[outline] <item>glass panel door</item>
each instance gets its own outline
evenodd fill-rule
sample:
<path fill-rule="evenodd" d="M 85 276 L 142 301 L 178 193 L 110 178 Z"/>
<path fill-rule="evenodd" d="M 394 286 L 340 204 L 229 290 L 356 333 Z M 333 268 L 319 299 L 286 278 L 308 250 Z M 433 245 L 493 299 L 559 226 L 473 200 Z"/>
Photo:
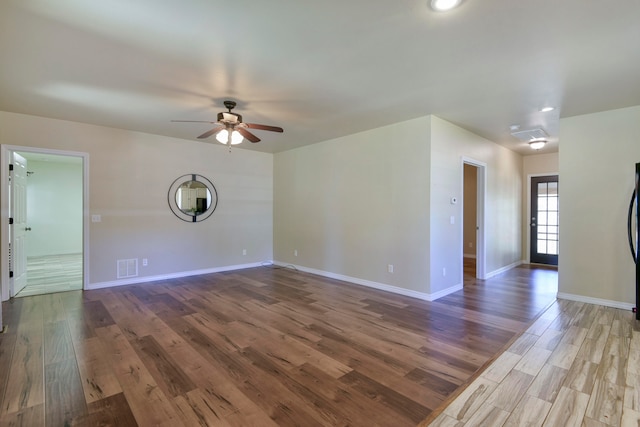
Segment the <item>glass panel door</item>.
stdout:
<path fill-rule="evenodd" d="M 551 176 L 532 177 L 531 182 L 531 221 L 530 223 L 531 231 L 530 263 L 534 263 L 558 265 L 559 241 L 559 186 L 558 175 Z"/>

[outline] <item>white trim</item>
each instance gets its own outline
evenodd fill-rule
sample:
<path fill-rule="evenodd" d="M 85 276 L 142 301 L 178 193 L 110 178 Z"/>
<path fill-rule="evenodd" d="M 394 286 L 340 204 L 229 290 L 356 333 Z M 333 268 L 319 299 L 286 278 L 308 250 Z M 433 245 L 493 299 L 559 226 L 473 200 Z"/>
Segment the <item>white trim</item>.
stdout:
<path fill-rule="evenodd" d="M 487 280 L 507 271 L 517 267 L 525 263 L 522 259 L 511 264 L 498 269 L 491 272 L 487 274 L 485 280 Z"/>
<path fill-rule="evenodd" d="M 602 299 L 573 294 L 557 292 L 557 298 L 591 304 L 598 305 L 615 308 L 631 311 L 635 306 L 634 304 L 610 300 Z"/>
<path fill-rule="evenodd" d="M 432 294 L 428 294 L 430 299 L 427 300 L 429 301 L 434 301 L 448 295 L 461 290 L 463 289 L 463 284 L 459 284 L 442 290 Z"/>
<path fill-rule="evenodd" d="M 9 184 L 9 165 L 11 161 L 11 153 L 15 152 L 38 153 L 71 157 L 79 157 L 82 159 L 83 175 L 83 287 L 85 290 L 89 279 L 89 229 L 89 154 L 85 152 L 67 151 L 33 147 L 2 144 L 0 147 L 0 157 L 2 161 L 0 165 L 0 184 L 1 188 L 7 188 Z M 0 244 L 0 264 L 2 272 L 0 276 L 0 300 L 5 301 L 9 299 L 10 288 L 11 284 L 9 276 L 9 270 L 7 249 L 4 244 Z M 9 236 L 9 226 L 8 222 L 9 214 L 8 198 L 3 195 L 0 199 L 0 235 L 5 236 Z"/>
<path fill-rule="evenodd" d="M 454 292 L 461 290 L 463 287 L 461 284 L 445 289 L 434 294 L 429 294 L 395 286 L 340 274 L 330 272 L 282 262 L 274 261 L 272 264 L 283 267 L 294 267 L 301 271 L 329 278 L 343 281 L 392 293 L 415 298 L 427 301 L 433 301 Z"/>
<path fill-rule="evenodd" d="M 186 277 L 222 272 L 258 267 L 262 266 L 265 264 L 260 262 L 259 263 L 255 263 L 235 265 L 188 271 L 186 271 L 161 275 L 138 277 L 106 282 L 100 282 L 88 284 L 85 288 L 85 290 L 91 290 L 107 288 L 128 285 L 167 280 Z"/>

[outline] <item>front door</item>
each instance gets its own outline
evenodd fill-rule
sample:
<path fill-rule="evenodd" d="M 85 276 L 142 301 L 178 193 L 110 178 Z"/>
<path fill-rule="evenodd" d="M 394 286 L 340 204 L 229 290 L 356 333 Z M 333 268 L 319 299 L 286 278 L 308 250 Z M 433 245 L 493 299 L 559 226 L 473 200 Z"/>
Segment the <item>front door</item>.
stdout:
<path fill-rule="evenodd" d="M 554 265 L 558 265 L 559 237 L 559 182 L 557 174 L 552 176 L 531 177 L 531 216 L 530 227 L 531 231 L 530 262 L 534 263 Z"/>
<path fill-rule="evenodd" d="M 10 294 L 11 298 L 21 291 L 27 285 L 26 232 L 30 230 L 27 225 L 27 160 L 20 154 L 13 152 L 13 169 L 11 175 L 11 187 L 10 216 L 13 220 L 11 231 L 11 267 L 13 274 L 12 286 Z"/>

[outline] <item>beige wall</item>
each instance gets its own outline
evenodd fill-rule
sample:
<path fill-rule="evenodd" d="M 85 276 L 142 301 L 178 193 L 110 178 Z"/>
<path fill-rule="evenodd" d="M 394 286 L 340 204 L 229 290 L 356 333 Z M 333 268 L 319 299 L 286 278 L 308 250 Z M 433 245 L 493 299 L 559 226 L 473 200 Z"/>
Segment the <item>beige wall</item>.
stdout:
<path fill-rule="evenodd" d="M 423 293 L 429 292 L 429 149 L 430 119 L 424 117 L 276 154 L 274 161 L 274 260 L 342 276 Z M 388 273 L 388 264 L 394 265 L 394 273 Z"/>
<path fill-rule="evenodd" d="M 90 223 L 90 284 L 116 281 L 116 259 L 148 257 L 149 267 L 140 267 L 141 278 L 255 263 L 270 259 L 431 295 L 462 284 L 462 204 L 451 205 L 450 197 L 461 197 L 463 187 L 462 158 L 473 159 L 486 164 L 486 273 L 496 272 L 521 260 L 527 225 L 527 175 L 561 172 L 560 295 L 631 304 L 634 298 L 634 270 L 626 240 L 626 213 L 633 184 L 633 165 L 640 160 L 640 106 L 561 120 L 561 154 L 522 156 L 436 117 L 429 116 L 273 155 L 238 149 L 231 151 L 217 145 L 12 113 L 0 112 L 0 144 L 85 152 L 90 154 L 90 213 L 102 215 L 102 223 Z M 167 190 L 177 176 L 194 172 L 209 177 L 218 189 L 220 204 L 212 217 L 199 225 L 181 222 L 167 209 Z M 387 272 L 389 263 L 394 265 L 394 273 Z"/>
<path fill-rule="evenodd" d="M 522 250 L 523 258 L 528 262 L 530 258 L 530 226 L 530 176 L 553 175 L 559 175 L 558 153 L 547 153 L 541 154 L 528 155 L 523 157 L 523 187 L 522 191 L 523 197 L 523 201 L 522 210 L 523 214 L 522 219 L 522 225 L 523 245 Z M 559 192 L 561 198 L 562 196 L 562 184 L 560 181 L 560 187 Z M 562 232 L 560 232 L 560 238 L 562 241 Z"/>
<path fill-rule="evenodd" d="M 438 295 L 462 285 L 462 203 L 451 205 L 450 198 L 463 196 L 463 157 L 486 163 L 486 273 L 491 274 L 521 260 L 522 156 L 432 115 L 273 155 L 237 149 L 229 153 L 224 146 L 10 113 L 0 113 L 0 143 L 5 144 L 87 152 L 90 157 L 90 214 L 102 214 L 102 223 L 90 223 L 90 284 L 116 281 L 116 259 L 149 258 L 149 267 L 140 267 L 140 276 L 158 276 L 254 263 L 271 259 L 357 280 L 425 295 Z M 177 221 L 167 207 L 167 190 L 177 176 L 194 172 L 209 177 L 219 190 L 219 207 L 212 217 L 199 225 Z M 242 249 L 248 249 L 248 256 L 242 256 Z"/>
<path fill-rule="evenodd" d="M 90 284 L 116 281 L 116 259 L 149 258 L 149 267 L 139 267 L 139 276 L 159 276 L 261 262 L 272 259 L 273 189 L 273 155 L 234 148 L 231 153 L 221 145 L 179 139 L 25 115 L 0 112 L 0 144 L 83 152 L 89 153 L 90 214 L 102 214 L 102 223 L 90 223 Z M 212 216 L 203 222 L 194 224 L 181 221 L 173 215 L 168 206 L 167 191 L 176 177 L 189 173 L 198 173 L 210 179 L 217 188 L 219 200 L 218 207 Z M 247 256 L 242 255 L 242 249 L 247 249 Z"/>
<path fill-rule="evenodd" d="M 520 233 L 522 160 L 519 155 L 436 117 L 429 116 L 277 154 L 274 161 L 274 256 L 277 261 L 363 281 L 371 285 L 386 285 L 432 297 L 462 285 L 462 203 L 452 205 L 449 198 L 462 196 L 463 186 L 462 157 L 467 156 L 487 164 L 487 272 L 506 267 L 520 260 L 521 237 Z M 395 265 L 393 274 L 387 271 L 389 263 Z M 450 224 L 450 216 L 455 216 L 455 224 Z"/>
<path fill-rule="evenodd" d="M 563 119 L 560 123 L 561 144 L 559 162 L 561 178 L 560 217 L 561 238 L 559 260 L 559 295 L 563 297 L 611 301 L 630 306 L 635 302 L 635 267 L 628 249 L 626 225 L 628 206 L 634 183 L 634 167 L 636 162 L 640 162 L 640 106 Z"/>
<path fill-rule="evenodd" d="M 519 154 L 465 130 L 439 118 L 431 115 L 431 172 L 430 235 L 431 239 L 430 290 L 434 295 L 462 284 L 462 268 L 463 240 L 461 223 L 463 214 L 461 204 L 450 204 L 451 196 L 460 199 L 463 188 L 463 157 L 486 164 L 485 237 L 486 275 L 491 275 L 521 261 L 522 158 Z M 455 217 L 455 225 L 450 224 L 450 216 Z M 446 275 L 442 275 L 445 268 Z"/>

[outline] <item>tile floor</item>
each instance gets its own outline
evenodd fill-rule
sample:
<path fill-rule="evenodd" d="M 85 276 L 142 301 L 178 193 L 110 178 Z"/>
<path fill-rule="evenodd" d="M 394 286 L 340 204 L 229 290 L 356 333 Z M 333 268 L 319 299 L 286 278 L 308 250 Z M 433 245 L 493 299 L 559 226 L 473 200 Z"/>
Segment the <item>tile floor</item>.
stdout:
<path fill-rule="evenodd" d="M 58 255 L 34 257 L 27 258 L 27 286 L 15 296 L 19 297 L 82 289 L 83 285 L 82 254 L 66 254 L 64 255 Z"/>
<path fill-rule="evenodd" d="M 437 418 L 427 420 L 420 425 L 438 427 L 487 426 L 640 426 L 640 321 L 635 321 L 635 315 L 629 311 L 563 300 L 557 300 L 540 318 L 443 410 Z"/>

